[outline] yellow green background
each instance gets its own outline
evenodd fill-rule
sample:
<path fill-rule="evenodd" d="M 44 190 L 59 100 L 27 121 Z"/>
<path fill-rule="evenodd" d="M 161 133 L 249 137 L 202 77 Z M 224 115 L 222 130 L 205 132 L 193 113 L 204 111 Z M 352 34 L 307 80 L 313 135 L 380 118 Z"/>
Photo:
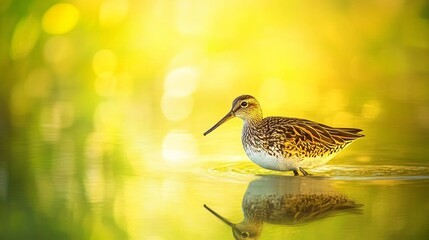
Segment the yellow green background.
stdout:
<path fill-rule="evenodd" d="M 333 126 L 362 128 L 365 136 L 332 161 L 332 165 L 403 165 L 426 166 L 429 152 L 429 3 L 423 0 L 329 1 L 231 1 L 163 0 L 157 1 L 117 0 L 27 1 L 1 0 L 0 8 L 0 237 L 7 239 L 29 239 L 36 236 L 40 239 L 218 239 L 232 234 L 201 206 L 206 202 L 218 210 L 231 214 L 231 218 L 240 219 L 240 202 L 248 182 L 255 176 L 247 171 L 265 172 L 250 163 L 241 147 L 241 120 L 230 121 L 206 137 L 201 135 L 228 112 L 234 98 L 242 94 L 251 94 L 259 100 L 266 116 L 274 115 L 307 118 Z M 423 237 L 428 235 L 427 217 L 420 214 L 414 221 L 408 219 L 415 212 L 429 212 L 425 185 L 393 189 L 387 194 L 379 193 L 387 186 L 396 186 L 397 182 L 383 180 L 364 188 L 361 184 L 348 188 L 346 183 L 338 182 L 341 190 L 365 201 L 367 208 L 365 219 L 375 219 L 364 233 L 350 239 L 389 239 L 393 236 Z M 333 219 L 316 230 L 330 236 L 341 229 Z M 305 228 L 293 228 L 291 237 L 313 238 Z M 386 210 L 400 208 L 397 216 L 384 223 Z M 402 199 L 406 190 L 414 194 L 417 205 Z"/>

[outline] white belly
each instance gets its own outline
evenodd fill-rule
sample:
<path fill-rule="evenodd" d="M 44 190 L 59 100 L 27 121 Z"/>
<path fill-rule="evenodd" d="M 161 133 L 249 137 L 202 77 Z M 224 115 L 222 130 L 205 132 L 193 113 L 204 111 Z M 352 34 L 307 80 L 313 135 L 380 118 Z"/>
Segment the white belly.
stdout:
<path fill-rule="evenodd" d="M 301 167 L 304 168 L 311 168 L 320 166 L 325 164 L 336 155 L 334 154 L 327 156 L 318 157 L 314 158 L 306 158 L 302 159 L 297 157 L 285 158 L 282 156 L 274 156 L 270 155 L 263 151 L 257 152 L 259 151 L 250 151 L 247 149 L 245 149 L 246 153 L 251 160 L 256 164 L 264 168 L 272 170 L 284 171 L 288 171 L 297 170 Z"/>

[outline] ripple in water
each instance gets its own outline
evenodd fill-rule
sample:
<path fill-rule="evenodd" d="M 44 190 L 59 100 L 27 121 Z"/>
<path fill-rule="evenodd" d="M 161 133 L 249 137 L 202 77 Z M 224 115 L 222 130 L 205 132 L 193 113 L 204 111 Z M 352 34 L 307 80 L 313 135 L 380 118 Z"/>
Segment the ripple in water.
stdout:
<path fill-rule="evenodd" d="M 326 165 L 318 168 L 310 169 L 307 170 L 312 176 L 331 177 L 335 179 L 350 180 L 366 180 L 389 179 L 408 180 L 429 179 L 429 166 L 387 165 Z M 290 176 L 294 174 L 290 171 L 282 172 L 264 169 L 250 162 L 234 162 L 226 164 L 212 163 L 208 171 L 215 175 L 228 175 L 232 176 L 247 175 L 281 175 Z"/>

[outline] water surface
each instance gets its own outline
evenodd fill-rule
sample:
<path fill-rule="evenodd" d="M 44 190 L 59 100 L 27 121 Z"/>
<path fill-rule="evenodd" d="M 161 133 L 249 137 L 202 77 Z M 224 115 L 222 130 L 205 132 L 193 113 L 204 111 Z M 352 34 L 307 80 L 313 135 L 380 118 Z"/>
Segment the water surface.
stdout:
<path fill-rule="evenodd" d="M 291 173 L 284 173 L 266 170 L 255 165 L 243 156 L 223 160 L 216 156 L 207 155 L 194 159 L 181 158 L 179 162 L 166 161 L 157 156 L 162 153 L 152 150 L 153 157 L 146 161 L 157 161 L 149 169 L 138 155 L 126 154 L 127 145 L 114 134 L 110 135 L 114 140 L 100 144 L 94 135 L 80 146 L 81 139 L 73 140 L 74 133 L 64 133 L 57 143 L 46 143 L 21 131 L 2 141 L 11 151 L 4 151 L 0 168 L 1 234 L 3 239 L 24 239 L 34 237 L 48 239 L 233 239 L 232 229 L 203 207 L 205 204 L 231 222 L 238 223 L 253 221 L 249 226 L 258 228 L 256 236 L 262 239 L 274 239 L 289 238 L 310 239 L 319 238 L 326 239 L 425 239 L 429 234 L 429 166 L 422 163 L 406 164 L 353 164 L 351 160 L 359 158 L 359 153 L 351 153 L 323 167 L 308 170 L 313 176 L 305 177 L 293 177 Z M 340 201 L 335 203 L 336 199 L 346 199 L 345 205 Z M 149 144 L 148 150 L 156 146 Z M 348 162 L 341 165 L 334 162 Z"/>

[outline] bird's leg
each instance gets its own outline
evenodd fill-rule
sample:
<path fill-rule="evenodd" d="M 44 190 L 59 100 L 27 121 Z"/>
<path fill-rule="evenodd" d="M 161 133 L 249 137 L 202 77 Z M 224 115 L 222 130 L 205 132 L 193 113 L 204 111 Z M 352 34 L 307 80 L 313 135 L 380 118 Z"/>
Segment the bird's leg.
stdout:
<path fill-rule="evenodd" d="M 299 176 L 299 174 L 297 170 L 293 170 L 294 176 Z"/>
<path fill-rule="evenodd" d="M 303 174 L 305 176 L 310 175 L 301 167 L 299 167 L 299 169 Z M 294 172 L 295 174 L 296 169 Z"/>

